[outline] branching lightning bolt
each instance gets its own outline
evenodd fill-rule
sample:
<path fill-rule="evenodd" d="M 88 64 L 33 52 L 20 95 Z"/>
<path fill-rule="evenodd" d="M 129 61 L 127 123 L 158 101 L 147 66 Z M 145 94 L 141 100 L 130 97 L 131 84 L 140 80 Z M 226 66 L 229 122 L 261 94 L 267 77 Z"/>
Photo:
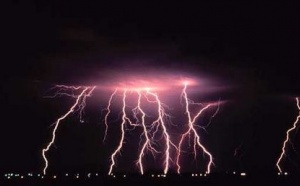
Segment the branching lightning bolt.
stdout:
<path fill-rule="evenodd" d="M 160 90 L 164 85 L 159 84 L 158 87 L 144 87 L 145 83 L 143 83 L 141 87 L 135 86 L 117 87 L 112 93 L 109 98 L 107 105 L 105 109 L 106 113 L 103 120 L 105 125 L 103 143 L 105 142 L 108 135 L 109 121 L 112 110 L 112 106 L 114 98 L 119 96 L 122 97 L 121 120 L 119 117 L 120 123 L 120 137 L 117 146 L 111 154 L 108 175 L 113 175 L 113 171 L 117 165 L 117 159 L 124 147 L 126 135 L 129 132 L 134 131 L 136 127 L 140 128 L 139 133 L 140 140 L 138 148 L 138 155 L 136 163 L 140 173 L 144 175 L 145 169 L 144 163 L 144 158 L 149 152 L 156 160 L 156 154 L 161 153 L 163 158 L 162 168 L 164 174 L 167 174 L 171 166 L 176 163 L 177 166 L 177 172 L 180 173 L 180 158 L 182 151 L 182 147 L 183 143 L 186 138 L 193 139 L 193 145 L 195 160 L 197 155 L 197 148 L 201 148 L 204 153 L 210 158 L 207 167 L 207 173 L 210 173 L 211 167 L 213 163 L 213 158 L 211 154 L 203 145 L 200 141 L 200 137 L 196 129 L 197 125 L 195 123 L 205 110 L 209 109 L 213 104 L 204 105 L 200 103 L 194 103 L 188 98 L 186 90 L 188 85 L 186 82 L 184 85 L 180 99 L 184 100 L 185 108 L 185 112 L 188 118 L 188 129 L 181 136 L 178 146 L 175 145 L 172 140 L 172 136 L 170 135 L 168 125 L 172 124 L 171 115 L 167 113 L 170 109 L 166 104 L 162 102 L 159 93 L 154 90 Z M 42 151 L 42 155 L 45 162 L 43 172 L 45 175 L 48 167 L 48 161 L 46 154 L 55 143 L 58 128 L 62 121 L 74 112 L 79 112 L 80 121 L 83 122 L 83 114 L 87 97 L 90 97 L 96 87 L 58 85 L 50 91 L 55 91 L 55 95 L 50 97 L 67 96 L 76 99 L 75 103 L 71 107 L 66 113 L 55 121 L 51 140 Z M 196 105 L 202 108 L 193 117 L 191 114 L 190 109 L 190 105 Z M 147 103 L 154 109 L 155 116 L 147 115 Z M 134 101 L 135 107 L 129 111 L 131 97 Z M 176 162 L 172 158 L 171 150 L 175 149 L 176 155 Z M 210 119 L 208 126 L 213 118 L 219 110 L 219 106 L 216 111 Z M 205 129 L 206 126 L 201 126 L 199 127 Z M 157 144 L 161 142 L 162 146 Z M 129 94 L 133 92 L 133 96 Z"/>
<path fill-rule="evenodd" d="M 128 117 L 126 113 L 126 104 L 127 90 L 124 90 L 123 95 L 122 119 L 121 128 L 121 138 L 119 142 L 118 146 L 111 156 L 111 162 L 109 170 L 108 175 L 112 175 L 113 168 L 116 164 L 116 155 L 119 154 L 123 146 L 124 141 L 125 137 L 126 127 L 126 122 L 131 126 L 138 127 L 142 127 L 143 131 L 140 137 L 144 136 L 144 142 L 142 143 L 138 157 L 137 164 L 139 168 L 141 174 L 144 174 L 143 158 L 146 150 L 150 151 L 154 155 L 160 152 L 152 146 L 156 133 L 159 128 L 162 128 L 163 132 L 163 136 L 166 144 L 166 147 L 164 153 L 165 158 L 164 163 L 164 173 L 166 174 L 169 168 L 170 154 L 170 145 L 177 149 L 173 142 L 171 142 L 165 123 L 164 118 L 169 116 L 165 112 L 163 105 L 160 100 L 158 95 L 156 93 L 152 92 L 147 88 L 143 89 L 137 89 L 132 91 L 137 93 L 138 97 L 137 98 L 137 106 L 132 110 L 134 117 L 138 123 L 132 122 Z M 147 102 L 152 103 L 156 103 L 158 108 L 158 118 L 154 122 L 150 124 L 150 129 L 146 123 L 146 114 L 143 110 L 141 105 L 141 101 L 143 96 L 145 97 Z M 117 93 L 114 91 L 110 98 L 107 110 L 111 110 L 109 108 L 111 104 L 111 98 Z M 138 113 L 142 114 L 141 115 L 141 119 L 138 118 Z M 153 100 L 150 99 L 149 96 L 153 97 L 155 99 Z M 106 119 L 105 127 L 108 127 Z M 104 117 L 107 118 L 109 113 Z M 151 132 L 151 137 L 149 136 Z"/>
<path fill-rule="evenodd" d="M 123 104 L 122 111 L 123 115 L 122 115 L 121 132 L 121 138 L 119 144 L 117 148 L 113 153 L 111 156 L 111 163 L 108 175 L 111 175 L 112 173 L 113 167 L 115 166 L 116 162 L 115 157 L 120 151 L 123 145 L 125 136 L 125 130 L 126 118 L 127 118 L 125 110 L 126 108 L 126 94 L 127 90 L 124 90 L 123 97 Z"/>
<path fill-rule="evenodd" d="M 158 151 L 152 147 L 150 137 L 149 138 L 147 127 L 145 121 L 146 113 L 142 110 L 141 105 L 141 99 L 142 95 L 141 92 L 137 91 L 138 95 L 138 109 L 141 114 L 142 114 L 142 122 L 141 122 L 143 129 L 143 136 L 145 137 L 145 141 L 143 145 L 142 146 L 141 150 L 139 154 L 138 163 L 138 165 L 140 169 L 140 173 L 143 174 L 144 174 L 144 170 L 143 166 L 142 159 L 143 158 L 145 153 L 145 149 L 146 149 L 150 150 L 154 155 L 154 152 L 158 153 Z"/>
<path fill-rule="evenodd" d="M 294 122 L 292 127 L 288 129 L 286 133 L 286 137 L 283 143 L 282 150 L 281 148 L 281 153 L 279 159 L 277 161 L 276 165 L 280 173 L 282 173 L 283 172 L 281 166 L 280 168 L 280 163 L 284 156 L 286 156 L 286 146 L 287 144 L 290 140 L 290 133 L 297 128 L 297 125 L 300 119 L 300 109 L 299 98 L 295 98 L 296 100 L 297 107 L 299 111 L 299 113 L 295 121 Z"/>
<path fill-rule="evenodd" d="M 157 94 L 152 92 L 148 89 L 147 92 L 148 94 L 153 96 L 155 99 L 156 104 L 157 102 L 158 110 L 158 119 L 152 123 L 152 125 L 159 124 L 159 126 L 161 126 L 163 130 L 163 135 L 165 140 L 166 146 L 165 151 L 164 170 L 164 174 L 168 174 L 167 173 L 169 169 L 170 157 L 170 145 L 171 145 L 177 149 L 176 145 L 170 140 L 170 134 L 169 136 L 164 120 L 164 116 L 165 118 L 166 114 L 163 107 L 161 102 Z M 155 132 L 154 133 L 155 135 Z"/>
<path fill-rule="evenodd" d="M 51 140 L 46 147 L 42 151 L 42 155 L 45 162 L 45 166 L 43 170 L 43 172 L 45 175 L 48 167 L 48 161 L 46 156 L 46 152 L 48 152 L 53 144 L 54 144 L 56 137 L 56 132 L 62 120 L 63 120 L 68 116 L 75 111 L 76 107 L 78 107 L 81 116 L 83 110 L 85 106 L 86 97 L 92 96 L 91 95 L 93 91 L 96 87 L 84 87 L 84 89 L 82 91 L 77 97 L 75 102 L 72 106 L 68 111 L 68 112 L 61 116 L 54 124 L 55 125 L 52 133 L 52 137 Z M 62 88 L 67 89 L 78 90 L 83 87 L 63 86 L 60 85 L 56 87 L 58 88 Z M 61 94 L 59 90 L 59 94 L 56 95 L 60 95 Z M 63 95 L 67 95 L 69 94 L 65 94 Z"/>
<path fill-rule="evenodd" d="M 185 102 L 185 113 L 187 114 L 188 120 L 188 130 L 184 133 L 182 134 L 178 147 L 176 162 L 177 168 L 177 173 L 180 174 L 181 167 L 180 164 L 180 157 L 181 155 L 183 142 L 186 138 L 186 137 L 191 135 L 192 132 L 194 135 L 194 154 L 196 158 L 196 147 L 197 145 L 202 149 L 205 154 L 209 156 L 209 161 L 208 163 L 206 172 L 209 173 L 210 173 L 211 169 L 211 165 L 213 164 L 213 158 L 210 152 L 204 147 L 200 141 L 200 137 L 195 128 L 195 122 L 205 110 L 206 110 L 213 105 L 211 104 L 209 104 L 204 107 L 201 109 L 199 111 L 193 118 L 191 115 L 191 113 L 189 109 L 189 106 L 191 102 L 188 98 L 186 90 L 188 84 L 186 83 L 185 82 L 184 87 L 182 92 L 182 96 Z M 195 103 L 198 105 L 200 104 Z"/>

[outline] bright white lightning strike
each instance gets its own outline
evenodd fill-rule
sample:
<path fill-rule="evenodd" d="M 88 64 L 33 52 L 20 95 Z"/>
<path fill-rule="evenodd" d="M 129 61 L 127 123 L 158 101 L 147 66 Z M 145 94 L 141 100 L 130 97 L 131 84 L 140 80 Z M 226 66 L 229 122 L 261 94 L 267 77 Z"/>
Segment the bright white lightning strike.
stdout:
<path fill-rule="evenodd" d="M 158 108 L 158 118 L 153 124 L 157 123 L 162 127 L 163 131 L 163 133 L 166 145 L 165 154 L 165 159 L 164 163 L 165 167 L 164 170 L 164 174 L 167 174 L 169 168 L 170 154 L 170 145 L 173 145 L 176 149 L 177 147 L 171 142 L 170 138 L 169 134 L 168 134 L 164 120 L 165 115 L 166 115 L 161 102 L 157 94 L 153 93 L 148 90 L 147 93 L 151 95 L 155 98 L 155 102 L 157 102 Z"/>
<path fill-rule="evenodd" d="M 286 146 L 288 141 L 289 143 L 290 139 L 290 133 L 297 128 L 297 125 L 300 119 L 300 109 L 299 98 L 296 98 L 296 101 L 297 107 L 299 111 L 299 113 L 295 121 L 294 122 L 292 127 L 288 129 L 286 133 L 286 137 L 283 143 L 282 150 L 281 148 L 281 153 L 279 159 L 277 161 L 276 165 L 280 173 L 282 173 L 283 172 L 281 166 L 280 168 L 280 163 L 284 156 L 286 156 Z"/>
<path fill-rule="evenodd" d="M 111 103 L 113 98 L 117 92 L 117 89 L 115 89 L 115 90 L 110 97 L 108 102 L 107 109 L 106 107 L 107 112 L 104 119 L 105 126 L 105 130 L 104 135 L 103 142 L 105 142 L 107 134 L 108 126 L 108 118 L 111 111 L 110 106 L 111 108 Z"/>
<path fill-rule="evenodd" d="M 120 138 L 117 146 L 110 157 L 110 163 L 108 175 L 114 175 L 113 171 L 117 165 L 117 159 L 119 155 L 124 147 L 126 135 L 129 132 L 137 128 L 142 129 L 139 135 L 140 139 L 136 164 L 141 174 L 144 174 L 145 168 L 144 163 L 144 157 L 150 153 L 156 160 L 156 154 L 162 154 L 162 164 L 163 174 L 166 175 L 171 167 L 176 164 L 178 173 L 180 173 L 180 158 L 182 151 L 182 146 L 187 137 L 193 136 L 194 145 L 193 143 L 195 159 L 197 148 L 201 148 L 204 153 L 209 157 L 206 173 L 210 173 L 213 162 L 212 156 L 200 141 L 200 137 L 197 131 L 195 122 L 202 114 L 206 110 L 215 104 L 204 105 L 200 103 L 194 103 L 188 98 L 186 90 L 188 86 L 194 83 L 185 81 L 180 100 L 184 100 L 185 110 L 188 120 L 186 123 L 188 127 L 187 131 L 181 135 L 180 142 L 177 147 L 173 142 L 167 125 L 172 124 L 171 117 L 168 113 L 169 107 L 161 101 L 159 91 L 165 90 L 179 86 L 178 81 L 169 81 L 162 83 L 160 81 L 154 81 L 154 83 L 150 81 L 129 81 L 126 87 L 127 83 L 119 83 L 123 86 L 114 86 L 116 87 L 110 96 L 105 111 L 103 122 L 105 126 L 103 141 L 104 142 L 109 134 L 108 132 L 110 116 L 112 112 L 112 107 L 115 97 L 122 97 L 121 115 L 120 124 Z M 48 167 L 48 161 L 46 154 L 54 143 L 56 138 L 58 128 L 62 121 L 74 112 L 79 112 L 80 121 L 83 122 L 82 116 L 86 103 L 86 98 L 90 96 L 96 87 L 56 85 L 55 95 L 48 97 L 66 96 L 77 99 L 72 106 L 66 113 L 55 121 L 51 140 L 43 150 L 42 155 L 45 162 L 43 172 L 45 175 Z M 190 105 L 195 105 L 202 108 L 196 114 L 192 116 L 190 112 Z M 171 152 L 174 148 L 176 154 L 175 161 L 173 161 Z M 131 100 L 136 104 L 134 108 L 129 111 Z M 219 106 L 217 110 L 213 115 L 208 125 L 219 110 Z M 151 114 L 147 115 L 149 106 L 151 109 Z M 113 85 L 104 88 L 111 89 Z M 208 126 L 199 126 L 204 129 Z M 180 82 L 181 87 L 183 82 Z M 156 145 L 160 143 L 163 145 Z M 154 110 L 154 117 L 153 114 L 153 108 Z"/>
<path fill-rule="evenodd" d="M 127 118 L 125 109 L 126 107 L 126 94 L 127 90 L 124 90 L 123 97 L 123 104 L 122 113 L 123 113 L 122 117 L 121 130 L 121 138 L 119 144 L 117 148 L 113 153 L 111 156 L 111 160 L 112 162 L 110 166 L 110 168 L 108 174 L 109 175 L 113 174 L 112 173 L 113 167 L 114 167 L 116 163 L 115 161 L 115 157 L 120 151 L 123 145 L 125 136 L 125 130 L 126 118 Z"/>
<path fill-rule="evenodd" d="M 138 109 L 139 111 L 142 115 L 142 122 L 141 122 L 143 129 L 143 136 L 145 137 L 145 141 L 143 145 L 142 146 L 141 150 L 139 154 L 138 165 L 139 165 L 141 174 L 144 174 L 144 170 L 143 166 L 142 159 L 144 156 L 145 152 L 144 152 L 146 148 L 152 152 L 153 154 L 153 151 L 157 153 L 157 151 L 152 147 L 150 139 L 148 135 L 148 131 L 145 122 L 146 113 L 142 110 L 141 105 L 141 98 L 142 96 L 140 92 L 138 90 Z"/>
<path fill-rule="evenodd" d="M 201 148 L 205 154 L 209 156 L 209 163 L 208 163 L 206 172 L 209 173 L 210 173 L 211 169 L 211 165 L 213 164 L 213 158 L 211 154 L 203 145 L 200 141 L 200 137 L 195 128 L 195 122 L 205 110 L 206 110 L 213 105 L 211 104 L 209 104 L 204 107 L 198 111 L 196 115 L 193 117 L 192 118 L 190 110 L 189 108 L 190 104 L 194 104 L 201 105 L 198 103 L 194 103 L 189 100 L 186 91 L 188 83 L 185 83 L 184 86 L 182 93 L 182 96 L 185 102 L 185 113 L 187 114 L 188 120 L 188 130 L 184 133 L 182 134 L 178 147 L 176 162 L 177 168 L 177 173 L 180 174 L 181 167 L 180 164 L 180 158 L 182 150 L 182 146 L 185 139 L 191 135 L 191 132 L 194 136 L 194 155 L 196 158 L 196 148 L 197 146 Z"/>
<path fill-rule="evenodd" d="M 142 161 L 145 154 L 146 149 L 152 153 L 153 156 L 155 153 L 159 153 L 159 151 L 155 149 L 152 145 L 155 135 L 157 131 L 152 132 L 152 137 L 150 138 L 149 134 L 154 128 L 157 130 L 162 129 L 163 133 L 163 137 L 165 141 L 166 147 L 164 153 L 165 158 L 164 163 L 164 173 L 166 174 L 169 168 L 170 154 L 170 145 L 177 149 L 177 147 L 171 141 L 170 136 L 168 133 L 164 118 L 169 116 L 165 112 L 162 104 L 159 97 L 156 93 L 150 91 L 150 88 L 140 89 L 134 89 L 130 91 L 138 94 L 137 101 L 137 107 L 132 110 L 134 116 L 139 123 L 133 123 L 128 117 L 126 113 L 126 99 L 128 90 L 125 89 L 123 92 L 123 104 L 122 113 L 121 134 L 121 138 L 118 146 L 111 156 L 111 163 L 108 175 L 112 175 L 113 168 L 116 164 L 116 155 L 120 152 L 123 147 L 124 140 L 125 136 L 126 123 L 130 123 L 128 124 L 135 127 L 143 127 L 143 132 L 140 137 L 144 136 L 145 140 L 141 148 L 137 162 L 141 174 L 144 174 L 144 167 Z M 141 101 L 143 96 L 145 97 L 147 102 L 152 103 L 156 103 L 158 108 L 158 117 L 151 125 L 149 129 L 148 128 L 145 119 L 147 114 L 143 110 L 141 105 Z M 141 119 L 138 119 L 137 115 L 139 112 L 141 115 Z M 116 91 L 114 91 L 110 98 L 112 98 L 116 93 Z M 111 99 L 109 99 L 108 105 L 111 105 Z M 150 97 L 155 98 L 152 101 Z M 105 116 L 108 117 L 108 115 Z"/>
<path fill-rule="evenodd" d="M 76 100 L 72 107 L 69 109 L 67 113 L 66 113 L 57 120 L 54 125 L 55 125 L 54 129 L 53 129 L 51 141 L 48 144 L 42 151 L 42 155 L 45 162 L 45 166 L 43 170 L 43 172 L 45 175 L 48 167 L 48 161 L 46 156 L 46 152 L 49 151 L 49 150 L 54 143 L 55 141 L 56 136 L 56 132 L 62 120 L 63 120 L 68 116 L 75 111 L 76 107 L 78 107 L 80 113 L 80 117 L 85 106 L 86 97 L 92 96 L 91 95 L 93 91 L 96 87 L 84 87 L 84 88 L 81 93 L 77 96 Z M 56 87 L 61 88 L 68 89 L 66 88 L 77 90 L 81 88 L 82 87 L 77 87 L 58 86 Z"/>

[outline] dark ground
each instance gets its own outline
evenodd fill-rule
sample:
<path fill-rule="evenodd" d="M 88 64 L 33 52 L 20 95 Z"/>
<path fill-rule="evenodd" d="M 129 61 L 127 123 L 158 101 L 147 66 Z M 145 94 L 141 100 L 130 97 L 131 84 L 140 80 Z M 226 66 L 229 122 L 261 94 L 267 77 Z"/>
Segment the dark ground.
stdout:
<path fill-rule="evenodd" d="M 215 185 L 246 186 L 268 185 L 277 186 L 294 186 L 299 185 L 299 178 L 295 176 L 290 176 L 254 175 L 248 175 L 244 177 L 239 176 L 227 175 L 222 175 L 212 175 L 205 177 L 194 177 L 182 175 L 183 176 L 173 175 L 175 176 L 170 175 L 165 178 L 152 178 L 149 176 L 139 177 L 141 176 L 128 176 L 125 178 L 99 177 L 95 178 L 81 178 L 77 179 L 65 178 L 49 179 L 46 178 L 42 180 L 35 178 L 30 178 L 22 180 L 18 179 L 10 180 L 6 180 L 2 183 L 9 185 L 46 185 L 44 186 L 53 185 L 121 185 L 177 185 L 188 185 L 193 186 L 199 185 L 208 186 Z"/>

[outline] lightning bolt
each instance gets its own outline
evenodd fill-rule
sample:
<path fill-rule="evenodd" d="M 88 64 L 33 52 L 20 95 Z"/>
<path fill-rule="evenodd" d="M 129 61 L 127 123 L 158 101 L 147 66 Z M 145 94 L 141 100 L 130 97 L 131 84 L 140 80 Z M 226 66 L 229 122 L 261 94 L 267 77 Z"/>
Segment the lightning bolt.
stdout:
<path fill-rule="evenodd" d="M 106 108 L 107 112 L 104 119 L 105 126 L 105 130 L 104 135 L 103 142 L 105 142 L 107 136 L 108 128 L 108 119 L 110 112 L 111 114 L 111 108 L 110 110 L 112 100 L 116 93 L 117 93 L 117 89 L 115 89 L 115 90 L 111 95 L 109 99 L 108 104 Z"/>
<path fill-rule="evenodd" d="M 159 126 L 162 128 L 163 132 L 163 134 L 166 146 L 164 156 L 165 154 L 164 167 L 164 174 L 167 174 L 169 169 L 169 164 L 171 160 L 170 157 L 170 147 L 171 145 L 175 148 L 177 149 L 176 145 L 170 140 L 170 136 L 168 133 L 167 128 L 165 123 L 164 118 L 168 116 L 165 112 L 165 110 L 162 103 L 159 98 L 159 96 L 155 93 L 151 92 L 150 89 L 147 89 L 147 94 L 148 94 L 154 97 L 158 107 L 158 116 L 157 120 L 152 123 L 152 125 L 158 124 L 157 130 L 158 128 Z M 156 129 L 154 132 L 153 138 L 157 131 Z"/>
<path fill-rule="evenodd" d="M 80 119 L 82 122 L 82 116 L 83 110 L 86 104 L 86 98 L 91 96 L 92 93 L 96 87 L 76 87 L 72 86 L 58 85 L 57 88 L 69 89 L 74 90 L 78 90 L 82 88 L 83 88 L 82 92 L 78 95 L 75 102 L 72 106 L 68 111 L 68 112 L 63 115 L 59 118 L 57 120 L 54 124 L 54 128 L 52 132 L 52 136 L 51 140 L 47 145 L 42 151 L 42 155 L 45 162 L 45 166 L 44 167 L 43 172 L 45 175 L 48 167 L 48 161 L 46 155 L 46 154 L 54 143 L 56 138 L 56 132 L 58 128 L 62 121 L 72 113 L 79 110 L 80 114 Z M 73 97 L 76 97 L 72 94 L 63 93 L 62 94 L 60 89 L 56 94 L 55 96 L 65 95 Z M 77 107 L 78 109 L 75 108 Z"/>
<path fill-rule="evenodd" d="M 129 118 L 126 113 L 126 104 L 127 90 L 124 90 L 123 95 L 122 119 L 121 128 L 121 138 L 118 146 L 111 156 L 111 162 L 109 170 L 108 175 L 112 175 L 113 168 L 116 164 L 116 157 L 120 152 L 123 147 L 125 136 L 126 130 L 126 126 L 127 122 L 130 126 L 137 127 L 142 127 L 143 131 L 140 138 L 144 137 L 144 142 L 142 143 L 138 157 L 137 164 L 139 168 L 141 174 L 144 174 L 143 158 L 145 155 L 145 151 L 147 150 L 151 152 L 153 156 L 157 153 L 159 153 L 159 151 L 155 149 L 152 145 L 153 141 L 155 141 L 155 135 L 161 127 L 163 131 L 163 135 L 166 144 L 164 165 L 164 173 L 166 174 L 169 168 L 170 154 L 170 145 L 177 148 L 174 144 L 170 139 L 170 135 L 168 134 L 166 125 L 165 124 L 164 118 L 169 116 L 165 112 L 163 105 L 159 98 L 159 97 L 156 93 L 152 92 L 147 88 L 143 89 L 137 89 L 132 91 L 137 93 L 138 97 L 137 98 L 137 106 L 132 110 L 134 118 L 137 120 L 137 123 L 132 122 Z M 141 104 L 143 95 L 146 99 L 148 103 L 156 103 L 158 108 L 158 117 L 151 125 L 149 130 L 146 123 L 146 114 L 143 110 Z M 107 109 L 108 111 L 111 104 L 111 98 L 115 95 L 116 91 L 111 95 Z M 138 118 L 138 113 L 142 114 L 141 115 L 141 119 Z M 151 131 L 152 133 L 152 137 L 148 136 Z M 153 97 L 155 99 L 153 100 L 150 99 L 149 96 Z M 153 133 L 153 128 L 157 129 Z M 106 127 L 109 126 L 105 122 Z M 109 113 L 105 116 L 108 117 Z"/>
<path fill-rule="evenodd" d="M 207 173 L 210 173 L 211 166 L 213 163 L 213 157 L 203 145 L 200 141 L 200 137 L 196 129 L 197 125 L 195 123 L 205 110 L 209 109 L 213 104 L 204 105 L 200 103 L 194 103 L 188 98 L 186 90 L 188 85 L 189 84 L 185 83 L 180 97 L 181 101 L 184 100 L 185 106 L 185 113 L 188 118 L 188 129 L 181 136 L 178 147 L 173 143 L 171 136 L 168 130 L 168 125 L 172 124 L 171 119 L 171 115 L 168 114 L 169 107 L 161 101 L 159 94 L 154 90 L 160 90 L 164 88 L 160 83 L 158 87 L 145 87 L 143 88 L 134 86 L 133 85 L 128 87 L 119 87 L 115 89 L 110 96 L 107 104 L 105 108 L 106 113 L 103 120 L 105 125 L 104 136 L 102 141 L 105 142 L 108 134 L 109 120 L 112 109 L 113 100 L 120 92 L 122 99 L 120 126 L 120 138 L 116 147 L 110 157 L 110 163 L 108 173 L 108 175 L 113 175 L 113 171 L 117 164 L 117 159 L 124 147 L 126 135 L 128 132 L 133 131 L 136 127 L 140 128 L 139 133 L 140 140 L 138 148 L 138 156 L 136 162 L 139 171 L 143 176 L 144 172 L 144 158 L 149 152 L 156 160 L 156 154 L 162 153 L 163 160 L 162 168 L 164 174 L 167 174 L 171 166 L 176 163 L 172 159 L 170 151 L 174 148 L 176 151 L 176 158 L 177 172 L 180 173 L 180 158 L 182 151 L 182 147 L 183 143 L 186 138 L 193 139 L 193 147 L 195 160 L 197 155 L 197 148 L 201 148 L 204 153 L 210 158 L 207 167 Z M 83 122 L 83 113 L 86 106 L 86 99 L 91 96 L 92 93 L 96 87 L 56 85 L 55 94 L 56 95 L 48 97 L 67 96 L 77 99 L 71 107 L 66 113 L 55 121 L 51 140 L 43 150 L 42 153 L 45 164 L 43 171 L 45 175 L 48 167 L 48 161 L 46 154 L 55 142 L 57 130 L 62 121 L 74 112 L 79 112 L 80 121 Z M 190 110 L 190 105 L 196 105 L 202 107 L 196 114 L 192 116 Z M 155 112 L 154 117 L 147 115 L 146 104 L 151 105 Z M 219 110 L 219 106 L 216 111 L 210 119 L 207 126 L 200 126 L 200 128 L 204 129 L 210 124 L 213 117 L 215 117 Z M 129 112 L 131 98 L 134 98 L 135 107 Z M 157 146 L 158 142 L 162 142 L 162 146 Z M 146 82 L 142 82 L 144 86 Z M 135 93 L 132 97 L 131 93 Z"/>
<path fill-rule="evenodd" d="M 196 115 L 193 118 L 191 115 L 190 108 L 189 110 L 190 103 L 193 104 L 194 104 L 193 102 L 188 99 L 187 93 L 186 91 L 188 83 L 184 83 L 184 87 L 182 92 L 182 96 L 185 102 L 185 113 L 187 114 L 188 120 L 188 128 L 186 132 L 182 134 L 179 142 L 176 160 L 177 169 L 177 173 L 180 174 L 181 167 L 180 164 L 180 158 L 182 151 L 182 145 L 187 136 L 191 136 L 191 132 L 194 136 L 194 154 L 196 158 L 196 148 L 197 146 L 201 148 L 206 155 L 209 156 L 209 160 L 206 171 L 208 173 L 210 173 L 211 169 L 211 165 L 213 164 L 213 158 L 210 152 L 204 147 L 200 141 L 200 137 L 195 128 L 195 121 L 200 117 L 203 112 L 212 106 L 212 104 L 209 104 L 204 107 L 198 111 Z M 200 105 L 202 105 L 198 103 L 195 103 L 195 104 Z"/>
<path fill-rule="evenodd" d="M 148 134 L 147 125 L 146 127 L 145 121 L 146 113 L 142 110 L 141 105 L 141 99 L 142 95 L 140 91 L 137 91 L 138 95 L 138 109 L 139 111 L 142 115 L 142 120 L 143 134 L 141 134 L 145 137 L 145 141 L 140 151 L 138 161 L 138 165 L 140 169 L 140 173 L 143 174 L 144 174 L 144 170 L 142 160 L 143 156 L 144 158 L 145 151 L 146 149 L 150 150 L 152 154 L 157 153 L 158 153 L 158 151 L 152 147 L 150 138 Z"/>
<path fill-rule="evenodd" d="M 112 173 L 113 167 L 115 166 L 116 162 L 115 158 L 118 153 L 119 153 L 123 146 L 125 135 L 125 126 L 127 118 L 126 113 L 126 94 L 127 90 L 125 89 L 123 93 L 123 104 L 122 111 L 123 115 L 122 115 L 121 132 L 121 138 L 119 144 L 117 148 L 113 153 L 111 156 L 111 164 L 109 170 L 108 175 L 111 175 Z"/>
<path fill-rule="evenodd" d="M 284 156 L 286 156 L 286 146 L 288 141 L 289 143 L 290 139 L 290 133 L 297 128 L 297 125 L 300 119 L 300 109 L 299 98 L 295 98 L 296 100 L 296 104 L 299 111 L 299 113 L 295 121 L 294 122 L 292 127 L 288 129 L 286 133 L 286 137 L 283 143 L 283 146 L 282 147 L 280 156 L 277 161 L 276 165 L 280 173 L 282 173 L 282 168 L 280 167 L 280 163 Z"/>
<path fill-rule="evenodd" d="M 118 147 L 116 149 L 112 154 L 110 160 L 111 158 L 111 162 L 109 170 L 108 175 L 112 175 L 113 168 L 116 164 L 116 157 L 120 152 L 123 147 L 124 139 L 125 139 L 126 123 L 127 123 L 131 126 L 136 127 L 140 125 L 131 121 L 127 115 L 126 112 L 126 107 L 127 89 L 125 89 L 123 93 L 123 97 L 122 102 L 123 102 L 122 111 L 122 115 L 121 132 L 121 138 L 119 142 Z M 115 94 L 116 90 L 115 92 L 112 94 Z"/>

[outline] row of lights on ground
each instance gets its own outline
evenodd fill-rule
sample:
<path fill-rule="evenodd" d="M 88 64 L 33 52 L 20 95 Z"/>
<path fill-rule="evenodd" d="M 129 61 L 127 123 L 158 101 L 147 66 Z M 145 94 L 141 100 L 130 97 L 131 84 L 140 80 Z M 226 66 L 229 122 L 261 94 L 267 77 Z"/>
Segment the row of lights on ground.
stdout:
<path fill-rule="evenodd" d="M 203 174 L 199 173 L 201 174 L 193 174 L 190 176 L 195 177 L 199 177 L 197 176 L 201 177 L 203 176 L 206 177 L 207 175 L 208 174 Z"/>
<path fill-rule="evenodd" d="M 288 175 L 288 173 L 286 172 L 283 173 L 279 172 L 278 171 L 278 175 Z"/>
<path fill-rule="evenodd" d="M 44 174 L 38 174 L 34 175 L 31 173 L 26 174 L 28 175 L 23 175 L 17 174 L 10 173 L 3 175 L 8 179 L 15 178 L 19 178 L 24 179 L 26 177 L 37 177 L 43 179 L 47 176 L 42 175 Z M 79 177 L 80 179 L 80 174 L 78 173 L 76 174 L 73 175 L 73 176 L 78 179 Z M 48 175 L 47 178 L 51 178 L 56 179 L 57 177 L 57 175 L 54 175 L 50 177 Z M 87 176 L 89 179 L 92 175 L 91 173 L 88 173 Z M 67 172 L 65 175 L 65 177 L 69 177 L 70 176 Z M 97 173 L 95 174 L 93 174 L 93 176 L 97 176 L 96 177 L 100 175 Z"/>
<path fill-rule="evenodd" d="M 240 176 L 246 176 L 246 174 L 247 173 L 244 172 L 240 173 Z M 237 174 L 234 170 L 233 175 L 237 175 Z"/>
<path fill-rule="evenodd" d="M 166 176 L 166 174 L 160 174 L 156 175 L 152 174 L 151 177 L 165 178 Z"/>
<path fill-rule="evenodd" d="M 24 179 L 26 177 L 34 177 L 33 173 L 29 173 L 26 175 L 17 174 L 9 173 L 4 175 L 7 179 L 16 178 Z M 65 177 L 75 177 L 76 179 L 80 178 L 80 174 L 79 173 L 71 175 L 67 173 L 66 172 Z M 205 177 L 207 176 L 206 172 L 205 174 L 198 173 L 200 174 L 194 173 L 190 175 L 193 177 Z M 152 174 L 151 177 L 153 178 L 155 177 L 160 178 L 164 178 L 168 175 L 164 174 L 157 174 L 159 175 Z M 98 177 L 99 175 L 98 173 L 92 174 L 93 173 L 89 173 L 85 176 L 81 176 L 90 178 L 95 176 Z M 36 176 L 42 179 L 43 179 L 46 177 L 42 174 L 37 174 Z M 286 172 L 280 173 L 279 171 L 278 175 L 288 175 L 288 173 Z M 239 174 L 240 176 L 246 176 L 246 173 L 244 172 L 240 173 Z M 126 178 L 126 175 L 118 175 L 118 177 L 120 177 Z M 114 178 L 116 178 L 117 176 L 113 174 L 109 175 L 112 176 Z M 55 179 L 58 177 L 55 175 L 53 175 L 52 178 Z M 238 174 L 237 172 L 233 172 L 233 175 L 238 175 Z M 47 178 L 49 178 L 48 176 Z"/>

